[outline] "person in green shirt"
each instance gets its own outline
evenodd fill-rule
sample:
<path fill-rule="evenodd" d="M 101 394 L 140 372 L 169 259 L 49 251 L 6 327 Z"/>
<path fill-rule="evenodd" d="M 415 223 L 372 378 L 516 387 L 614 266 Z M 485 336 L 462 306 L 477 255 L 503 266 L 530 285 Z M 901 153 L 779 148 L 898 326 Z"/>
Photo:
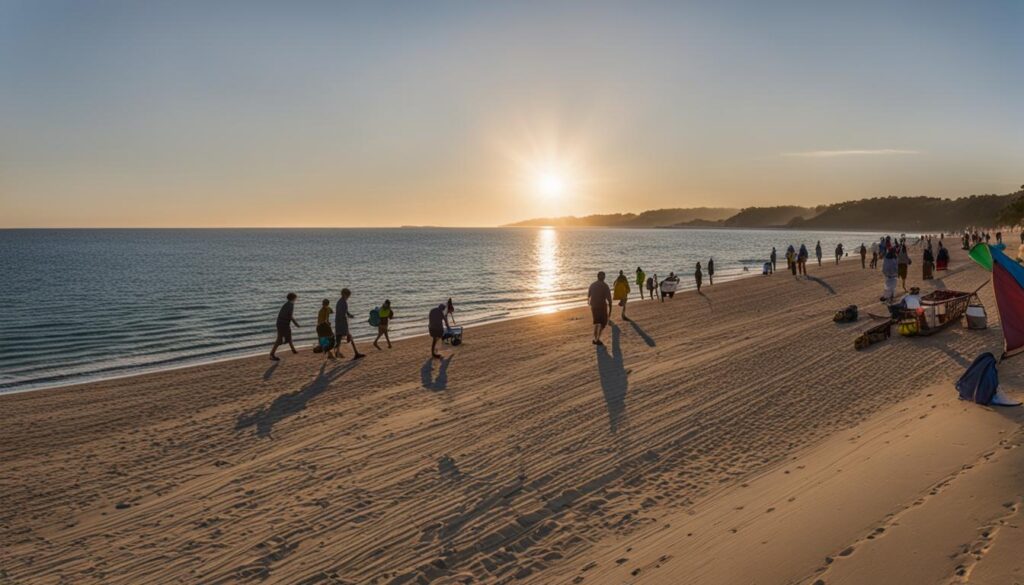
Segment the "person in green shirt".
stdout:
<path fill-rule="evenodd" d="M 639 289 L 642 301 L 644 298 L 643 293 L 646 276 L 643 270 L 638 266 L 636 270 L 636 279 L 635 281 L 638 289 Z M 650 297 L 653 299 L 653 296 Z"/>

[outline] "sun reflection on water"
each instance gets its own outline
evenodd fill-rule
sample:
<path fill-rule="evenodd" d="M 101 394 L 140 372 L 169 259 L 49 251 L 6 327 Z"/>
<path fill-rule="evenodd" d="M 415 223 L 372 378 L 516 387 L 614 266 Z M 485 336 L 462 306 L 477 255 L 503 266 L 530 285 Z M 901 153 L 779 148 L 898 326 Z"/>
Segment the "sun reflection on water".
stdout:
<path fill-rule="evenodd" d="M 536 282 L 536 295 L 539 300 L 540 312 L 551 313 L 557 310 L 556 305 L 557 301 L 556 290 L 558 281 L 559 259 L 558 232 L 553 228 L 543 228 L 538 230 L 534 254 L 537 273 Z"/>

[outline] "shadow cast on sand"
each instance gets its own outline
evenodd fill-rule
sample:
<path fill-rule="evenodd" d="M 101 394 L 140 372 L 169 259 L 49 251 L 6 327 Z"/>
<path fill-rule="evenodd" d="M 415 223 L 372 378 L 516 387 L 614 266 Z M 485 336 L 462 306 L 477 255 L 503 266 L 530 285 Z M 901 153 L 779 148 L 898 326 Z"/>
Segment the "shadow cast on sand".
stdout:
<path fill-rule="evenodd" d="M 262 377 L 263 381 L 269 381 L 277 368 L 281 362 L 275 361 L 264 373 Z"/>
<path fill-rule="evenodd" d="M 621 331 L 619 327 L 614 324 L 610 325 L 612 350 L 610 355 L 606 346 L 595 346 L 597 362 L 603 395 L 609 415 L 610 431 L 616 433 L 625 415 L 625 399 L 628 388 L 628 377 L 624 365 L 620 342 Z"/>
<path fill-rule="evenodd" d="M 447 386 L 447 370 L 450 363 L 454 356 L 454 354 L 440 360 L 440 366 L 436 378 L 433 377 L 433 368 L 434 358 L 428 358 L 421 368 L 421 384 L 426 389 L 437 391 L 445 390 Z"/>
<path fill-rule="evenodd" d="M 706 302 L 708 306 L 712 311 L 713 313 L 713 303 L 711 299 L 704 292 L 698 291 L 697 294 L 700 297 Z"/>
<path fill-rule="evenodd" d="M 826 281 L 820 278 L 808 275 L 806 275 L 805 279 L 814 282 L 825 288 L 827 292 L 831 295 L 835 295 L 837 293 L 832 286 Z"/>
<path fill-rule="evenodd" d="M 654 339 L 648 334 L 634 321 L 630 320 L 629 323 L 633 327 L 634 331 L 638 334 L 649 347 L 655 347 L 656 343 Z"/>
<path fill-rule="evenodd" d="M 325 371 L 327 363 L 323 363 L 317 377 L 297 391 L 278 396 L 270 405 L 249 413 L 244 413 L 237 418 L 235 430 L 242 430 L 249 427 L 255 427 L 257 436 L 262 438 L 270 437 L 274 425 L 284 419 L 305 410 L 309 401 L 327 390 L 332 382 L 345 373 L 355 367 L 354 363 L 338 366 L 329 371 Z"/>

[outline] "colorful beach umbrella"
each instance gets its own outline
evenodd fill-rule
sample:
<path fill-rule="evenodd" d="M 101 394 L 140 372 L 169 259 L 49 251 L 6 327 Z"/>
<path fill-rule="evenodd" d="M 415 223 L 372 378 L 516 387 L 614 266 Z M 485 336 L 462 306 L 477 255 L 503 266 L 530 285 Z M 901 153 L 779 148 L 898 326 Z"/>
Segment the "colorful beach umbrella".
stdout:
<path fill-rule="evenodd" d="M 1007 256 L 998 247 L 980 244 L 970 249 L 970 256 L 980 265 L 991 271 L 993 275 L 992 281 L 1005 343 L 1004 357 L 1024 351 L 1024 266 Z"/>
<path fill-rule="evenodd" d="M 993 261 L 990 249 L 988 245 L 980 243 L 971 248 L 968 255 L 976 262 L 990 272 L 992 271 Z"/>

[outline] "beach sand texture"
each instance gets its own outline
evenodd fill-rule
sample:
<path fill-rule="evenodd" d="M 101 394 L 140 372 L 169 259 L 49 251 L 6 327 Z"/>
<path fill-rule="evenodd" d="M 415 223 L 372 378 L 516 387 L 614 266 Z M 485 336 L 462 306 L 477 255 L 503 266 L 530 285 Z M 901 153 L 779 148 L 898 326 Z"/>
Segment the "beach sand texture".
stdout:
<path fill-rule="evenodd" d="M 273 365 L 264 356 L 45 391 L 0 396 L 5 425 L 0 426 L 0 583 L 458 583 L 462 582 L 669 583 L 1024 583 L 1021 523 L 1024 465 L 1021 409 L 994 410 L 957 401 L 951 382 L 978 353 L 1002 347 L 991 287 L 981 292 L 991 318 L 988 331 L 969 331 L 957 325 L 930 338 L 894 339 L 855 353 L 852 339 L 871 324 L 865 311 L 880 313 L 881 276 L 850 257 L 839 266 L 810 267 L 811 279 L 795 279 L 787 273 L 720 284 L 662 302 L 630 302 L 628 323 L 615 312 L 605 348 L 591 347 L 589 311 L 583 308 L 473 328 L 443 362 L 429 361 L 429 339 L 413 337 L 382 353 L 363 342 L 363 361 L 326 360 L 306 349 Z M 915 263 L 909 283 L 973 291 L 990 276 L 955 250 L 952 270 L 925 284 Z M 1024 358 L 1013 358 L 999 369 L 1004 388 L 1019 397 Z M 849 303 L 863 307 L 859 323 L 834 325 L 831 314 Z"/>

